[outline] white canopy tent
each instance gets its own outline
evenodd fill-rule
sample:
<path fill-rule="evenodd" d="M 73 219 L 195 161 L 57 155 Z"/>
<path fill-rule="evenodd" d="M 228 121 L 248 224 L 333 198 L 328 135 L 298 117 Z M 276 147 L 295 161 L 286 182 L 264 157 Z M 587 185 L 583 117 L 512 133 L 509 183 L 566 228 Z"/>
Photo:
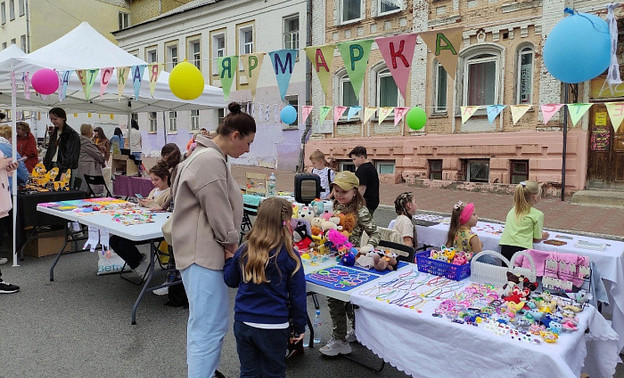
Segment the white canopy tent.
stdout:
<path fill-rule="evenodd" d="M 11 104 L 12 113 L 16 115 L 17 105 L 21 108 L 43 108 L 60 107 L 69 112 L 82 112 L 126 114 L 141 112 L 149 112 L 193 110 L 225 107 L 222 88 L 205 85 L 202 95 L 193 100 L 180 100 L 170 91 L 168 83 L 169 73 L 162 71 L 158 78 L 153 95 L 150 94 L 149 73 L 146 66 L 138 97 L 135 97 L 132 79 L 128 78 L 122 96 L 118 96 L 117 67 L 124 67 L 147 64 L 146 62 L 128 53 L 111 42 L 90 26 L 87 22 L 83 22 L 70 32 L 53 42 L 29 54 L 23 55 L 12 46 L 0 52 L 0 103 Z M 61 102 L 58 93 L 61 89 L 49 96 L 40 96 L 31 87 L 29 100 L 25 96 L 22 75 L 27 72 L 31 75 L 41 68 L 50 68 L 59 71 L 115 67 L 106 91 L 100 96 L 100 77 L 98 77 L 91 91 L 90 100 L 86 100 L 82 86 L 76 74 L 73 72 L 66 90 L 66 97 Z M 13 213 L 13 265 L 17 267 L 16 232 L 16 208 Z M 12 116 L 13 140 L 13 156 L 16 156 L 16 119 Z M 17 89 L 16 96 L 12 96 L 11 73 L 14 73 Z M 13 185 L 13 202 L 16 207 L 17 185 Z"/>

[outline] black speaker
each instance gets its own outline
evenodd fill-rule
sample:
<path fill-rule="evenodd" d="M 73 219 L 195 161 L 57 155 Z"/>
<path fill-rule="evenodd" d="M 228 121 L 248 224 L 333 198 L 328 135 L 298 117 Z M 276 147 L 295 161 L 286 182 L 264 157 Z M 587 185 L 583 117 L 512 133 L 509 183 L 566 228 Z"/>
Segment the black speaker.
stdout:
<path fill-rule="evenodd" d="M 318 175 L 306 173 L 295 175 L 294 181 L 294 185 L 295 199 L 298 203 L 308 204 L 315 199 L 320 197 L 321 191 L 321 187 L 320 178 Z"/>

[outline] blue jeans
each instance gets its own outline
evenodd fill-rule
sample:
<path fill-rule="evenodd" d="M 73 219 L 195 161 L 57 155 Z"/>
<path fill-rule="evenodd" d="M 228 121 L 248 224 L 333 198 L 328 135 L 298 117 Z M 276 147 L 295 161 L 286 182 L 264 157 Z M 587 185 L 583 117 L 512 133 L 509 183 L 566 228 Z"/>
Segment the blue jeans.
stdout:
<path fill-rule="evenodd" d="M 204 268 L 195 263 L 180 272 L 187 295 L 189 304 L 189 317 L 187 327 L 187 355 L 188 377 L 212 377 L 219 364 L 220 356 L 224 337 L 227 331 L 228 326 L 230 306 L 222 271 L 217 271 Z"/>
<path fill-rule="evenodd" d="M 132 152 L 132 155 L 134 155 L 137 161 L 138 160 L 142 160 L 142 153 L 140 152 Z"/>
<path fill-rule="evenodd" d="M 262 329 L 249 326 L 240 321 L 234 321 L 234 332 L 241 369 L 240 377 L 285 377 L 286 361 L 285 355 L 290 334 L 288 328 L 282 329 Z"/>

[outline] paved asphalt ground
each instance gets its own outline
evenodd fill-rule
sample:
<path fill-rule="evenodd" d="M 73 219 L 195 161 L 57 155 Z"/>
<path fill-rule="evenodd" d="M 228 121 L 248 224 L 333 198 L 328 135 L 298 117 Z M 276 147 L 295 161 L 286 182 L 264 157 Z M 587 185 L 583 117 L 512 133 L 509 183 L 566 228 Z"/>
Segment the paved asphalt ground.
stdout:
<path fill-rule="evenodd" d="M 141 288 L 114 275 L 97 276 L 97 255 L 86 252 L 62 257 L 55 272 L 55 282 L 48 281 L 48 270 L 53 257 L 34 258 L 28 257 L 17 268 L 8 264 L 1 266 L 4 279 L 21 286 L 22 290 L 18 294 L 0 296 L 0 378 L 29 377 L 186 377 L 185 340 L 187 309 L 164 306 L 165 298 L 148 293 L 138 308 L 137 326 L 130 325 L 131 308 Z M 553 199 L 545 199 L 537 206 L 546 214 L 546 226 L 551 228 L 612 235 L 624 238 L 624 209 L 573 205 Z M 397 194 L 410 189 L 416 194 L 420 210 L 448 213 L 453 203 L 458 200 L 474 202 L 479 217 L 501 221 L 512 204 L 511 196 L 455 191 L 411 188 L 404 185 L 382 184 L 382 205 L 391 205 Z M 341 357 L 329 359 L 321 356 L 317 350 L 306 350 L 306 354 L 289 360 L 287 374 L 296 377 L 405 377 L 405 374 L 387 364 L 381 373 L 374 373 Z M 240 373 L 233 334 L 230 330 L 225 337 L 220 369 L 228 377 L 236 377 Z M 374 214 L 377 225 L 385 226 L 395 217 L 393 208 L 383 206 Z M 374 365 L 382 362 L 363 346 L 355 345 L 353 356 Z M 323 324 L 321 332 L 324 342 L 328 339 L 331 327 L 325 299 L 320 297 Z M 293 173 L 278 171 L 278 190 L 292 190 Z M 246 168 L 234 167 L 233 171 L 239 183 L 243 183 Z M 624 370 L 620 363 L 616 377 L 624 377 Z M 154 280 L 159 283 L 165 277 L 159 271 Z M 308 305 L 309 313 L 313 316 L 314 308 L 310 298 Z M 233 308 L 235 290 L 230 290 L 230 300 Z M 0 256 L 9 257 L 8 252 L 1 251 Z M 269 170 L 253 169 L 253 171 L 271 172 Z M 228 320 L 231 326 L 233 312 Z"/>

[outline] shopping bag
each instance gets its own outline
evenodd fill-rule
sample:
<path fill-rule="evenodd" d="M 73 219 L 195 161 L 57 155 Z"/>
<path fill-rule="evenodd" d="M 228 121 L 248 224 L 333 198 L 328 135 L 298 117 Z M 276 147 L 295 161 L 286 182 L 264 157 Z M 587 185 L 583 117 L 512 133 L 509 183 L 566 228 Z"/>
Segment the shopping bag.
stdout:
<path fill-rule="evenodd" d="M 102 251 L 97 255 L 99 255 L 98 264 L 98 268 L 97 275 L 101 275 L 121 272 L 125 264 L 125 261 L 113 251 Z M 125 271 L 131 271 L 130 267 L 126 265 Z"/>

